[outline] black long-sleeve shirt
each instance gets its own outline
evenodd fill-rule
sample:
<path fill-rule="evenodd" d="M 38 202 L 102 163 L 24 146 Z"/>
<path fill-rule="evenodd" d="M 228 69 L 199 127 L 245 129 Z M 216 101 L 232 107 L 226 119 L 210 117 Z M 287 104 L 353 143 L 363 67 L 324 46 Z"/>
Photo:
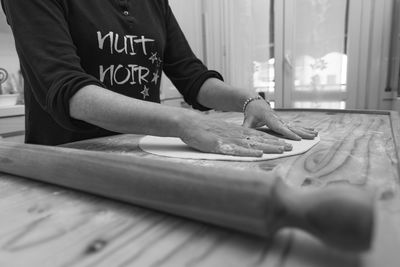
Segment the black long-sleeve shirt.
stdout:
<path fill-rule="evenodd" d="M 69 100 L 78 90 L 87 85 L 96 85 L 130 97 L 153 102 L 160 102 L 160 78 L 162 71 L 166 73 L 188 103 L 199 110 L 206 109 L 196 101 L 200 86 L 210 77 L 223 79 L 217 72 L 208 70 L 195 56 L 189 46 L 170 8 L 167 0 L 1 0 L 2 6 L 13 32 L 25 82 L 26 128 L 26 143 L 54 145 L 85 139 L 115 134 L 85 122 L 74 119 L 69 116 Z"/>

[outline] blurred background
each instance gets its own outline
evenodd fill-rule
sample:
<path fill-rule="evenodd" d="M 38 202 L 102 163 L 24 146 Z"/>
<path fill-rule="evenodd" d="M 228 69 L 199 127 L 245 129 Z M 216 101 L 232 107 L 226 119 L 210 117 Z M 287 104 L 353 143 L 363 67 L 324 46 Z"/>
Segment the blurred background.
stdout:
<path fill-rule="evenodd" d="M 275 108 L 366 109 L 399 110 L 400 36 L 399 18 L 400 0 L 169 0 L 170 4 L 196 55 L 210 68 L 222 73 L 226 81 L 234 85 L 258 92 L 270 101 Z M 0 117 L 3 110 L 10 110 L 10 106 L 15 106 L 15 110 L 23 111 L 23 81 L 20 74 L 19 64 L 11 32 L 5 20 L 4 14 L 0 13 L 0 78 L 1 84 Z M 182 98 L 165 76 L 162 83 L 162 102 L 169 105 L 184 105 Z"/>
<path fill-rule="evenodd" d="M 234 85 L 257 91 L 270 100 L 275 107 L 282 108 L 365 109 L 399 109 L 399 68 L 400 64 L 399 21 L 399 0 L 173 0 L 169 1 L 196 54 L 211 68 L 220 71 L 228 82 Z M 175 96 L 168 82 L 165 78 L 164 97 L 168 99 Z"/>

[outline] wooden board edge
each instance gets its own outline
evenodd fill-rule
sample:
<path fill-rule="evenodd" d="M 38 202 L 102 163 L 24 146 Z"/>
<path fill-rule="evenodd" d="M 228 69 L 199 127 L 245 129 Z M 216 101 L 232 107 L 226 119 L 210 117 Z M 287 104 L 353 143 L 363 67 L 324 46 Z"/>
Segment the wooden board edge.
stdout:
<path fill-rule="evenodd" d="M 318 112 L 337 113 L 350 113 L 365 114 L 384 115 L 390 115 L 392 111 L 388 110 L 356 110 L 346 109 L 348 110 L 340 109 L 309 109 L 291 108 L 278 108 L 273 110 L 276 110 L 274 111 L 291 112 Z"/>
<path fill-rule="evenodd" d="M 390 120 L 393 138 L 394 145 L 395 147 L 395 151 L 397 158 L 398 174 L 398 178 L 400 182 L 400 117 L 398 112 L 396 111 L 391 111 L 390 114 Z"/>

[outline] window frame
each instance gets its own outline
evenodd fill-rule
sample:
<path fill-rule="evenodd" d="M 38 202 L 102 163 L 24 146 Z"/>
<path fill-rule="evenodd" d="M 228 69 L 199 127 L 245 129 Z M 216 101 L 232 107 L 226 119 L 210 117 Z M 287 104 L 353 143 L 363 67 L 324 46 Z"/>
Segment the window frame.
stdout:
<path fill-rule="evenodd" d="M 400 14 L 400 0 L 349 0 L 348 21 L 347 30 L 348 35 L 346 39 L 348 60 L 346 109 L 390 109 L 393 99 L 397 98 L 397 90 L 388 91 L 388 88 L 398 88 L 400 93 L 399 81 L 400 65 L 400 38 L 391 39 L 392 28 L 396 22 L 393 21 L 393 6 L 396 2 L 396 14 Z M 275 21 L 274 26 L 275 36 L 274 40 L 275 70 L 275 91 L 273 99 L 276 108 L 290 108 L 293 69 L 291 62 L 290 48 L 293 29 L 290 22 L 292 12 L 290 4 L 296 0 L 280 0 L 274 2 Z M 224 76 L 227 82 L 231 82 L 232 74 L 229 70 L 229 53 L 228 44 L 230 35 L 235 33 L 229 28 L 229 0 L 202 0 L 205 4 L 204 16 L 206 32 L 206 61 L 210 67 L 219 70 Z M 396 36 L 400 36 L 399 18 L 397 18 Z"/>

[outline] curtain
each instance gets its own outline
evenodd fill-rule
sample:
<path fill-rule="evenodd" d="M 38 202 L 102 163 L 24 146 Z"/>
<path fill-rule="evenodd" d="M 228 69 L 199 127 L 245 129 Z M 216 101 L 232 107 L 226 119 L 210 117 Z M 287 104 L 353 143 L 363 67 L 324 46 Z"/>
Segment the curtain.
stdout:
<path fill-rule="evenodd" d="M 291 59 L 293 75 L 293 85 L 288 87 L 292 89 L 291 96 L 291 107 L 304 108 L 345 108 L 347 75 L 347 66 L 346 43 L 348 0 L 292 0 L 287 2 L 287 12 L 292 16 L 287 16 L 285 29 L 292 33 L 286 46 L 289 48 L 287 52 Z"/>

